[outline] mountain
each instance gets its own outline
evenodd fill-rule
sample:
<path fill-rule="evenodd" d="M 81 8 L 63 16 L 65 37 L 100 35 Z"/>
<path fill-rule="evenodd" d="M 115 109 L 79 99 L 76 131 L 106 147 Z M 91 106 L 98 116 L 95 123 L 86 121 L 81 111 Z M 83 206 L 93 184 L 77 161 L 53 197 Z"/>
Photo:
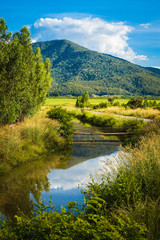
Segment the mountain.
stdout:
<path fill-rule="evenodd" d="M 160 70 L 153 68 L 145 68 L 134 64 L 122 59 L 87 49 L 67 40 L 52 40 L 54 41 L 38 42 L 33 44 L 33 52 L 38 47 L 40 47 L 42 55 L 44 59 L 50 58 L 51 64 L 51 75 L 53 79 L 51 91 L 50 93 L 54 93 L 56 92 L 62 95 L 72 95 L 76 96 L 81 95 L 87 90 L 90 94 L 103 95 L 125 95 L 156 96 L 160 95 Z"/>

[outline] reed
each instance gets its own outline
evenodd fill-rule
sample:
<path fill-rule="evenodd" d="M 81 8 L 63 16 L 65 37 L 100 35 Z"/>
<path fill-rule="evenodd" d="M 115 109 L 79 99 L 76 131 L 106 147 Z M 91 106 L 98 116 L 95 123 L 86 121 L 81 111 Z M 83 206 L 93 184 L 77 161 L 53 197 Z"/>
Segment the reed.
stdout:
<path fill-rule="evenodd" d="M 147 230 L 145 239 L 154 240 L 160 240 L 160 211 L 159 207 L 160 201 L 160 122 L 152 123 L 145 132 L 144 136 L 140 137 L 139 141 L 134 148 L 130 146 L 125 147 L 119 156 L 118 160 L 114 159 L 110 162 L 106 161 L 106 168 L 102 170 L 101 174 L 98 177 L 98 181 L 93 179 L 88 185 L 88 188 L 85 193 L 87 197 L 96 196 L 106 201 L 107 209 L 112 215 L 113 212 L 117 214 L 122 213 L 142 226 L 145 226 Z"/>

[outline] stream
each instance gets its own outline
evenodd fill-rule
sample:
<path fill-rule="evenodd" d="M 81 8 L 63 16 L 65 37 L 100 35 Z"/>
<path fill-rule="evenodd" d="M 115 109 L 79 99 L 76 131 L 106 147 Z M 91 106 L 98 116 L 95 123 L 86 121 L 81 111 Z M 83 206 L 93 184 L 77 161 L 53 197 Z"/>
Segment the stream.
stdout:
<path fill-rule="evenodd" d="M 79 188 L 78 187 L 83 187 L 89 180 L 90 173 L 94 176 L 97 171 L 104 166 L 106 160 L 117 156 L 120 149 L 120 143 L 118 142 L 86 143 L 90 136 L 77 136 L 73 136 L 74 141 L 85 141 L 85 144 L 73 144 L 71 150 L 63 154 L 59 153 L 48 157 L 44 160 L 28 163 L 18 168 L 13 169 L 10 173 L 5 176 L 0 176 L 0 215 L 5 218 L 9 218 L 13 219 L 15 215 L 21 212 L 28 214 L 34 209 L 34 203 L 43 198 L 47 203 L 51 197 L 56 210 L 60 210 L 62 204 L 64 208 L 68 201 L 72 201 L 83 202 L 83 197 Z M 76 126 L 76 131 L 88 131 L 87 127 L 85 127 L 77 123 Z M 106 139 L 102 136 L 98 135 L 96 137 L 99 141 Z M 57 164 L 59 168 L 56 168 Z"/>

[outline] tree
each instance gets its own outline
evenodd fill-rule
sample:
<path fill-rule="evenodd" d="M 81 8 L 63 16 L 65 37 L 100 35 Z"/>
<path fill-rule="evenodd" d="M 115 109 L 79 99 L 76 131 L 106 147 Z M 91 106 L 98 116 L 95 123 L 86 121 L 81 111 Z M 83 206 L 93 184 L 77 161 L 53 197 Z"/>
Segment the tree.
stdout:
<path fill-rule="evenodd" d="M 77 108 L 78 107 L 83 107 L 81 108 L 89 106 L 90 104 L 88 100 L 89 98 L 89 94 L 87 90 L 84 95 L 83 94 L 83 98 L 82 96 L 78 96 L 76 103 Z"/>
<path fill-rule="evenodd" d="M 88 91 L 86 91 L 82 98 L 82 103 L 87 104 L 88 104 L 88 102 L 89 96 Z"/>
<path fill-rule="evenodd" d="M 27 27 L 23 27 L 20 31 L 13 34 L 7 32 L 8 27 L 5 23 L 4 19 L 1 18 L 0 21 L 0 123 L 4 124 L 8 124 L 23 120 L 25 116 L 32 116 L 39 108 L 43 102 L 51 82 L 50 71 L 50 62 L 48 58 L 43 64 L 41 53 L 39 47 L 34 54 L 32 50 L 32 45 L 29 31 Z"/>

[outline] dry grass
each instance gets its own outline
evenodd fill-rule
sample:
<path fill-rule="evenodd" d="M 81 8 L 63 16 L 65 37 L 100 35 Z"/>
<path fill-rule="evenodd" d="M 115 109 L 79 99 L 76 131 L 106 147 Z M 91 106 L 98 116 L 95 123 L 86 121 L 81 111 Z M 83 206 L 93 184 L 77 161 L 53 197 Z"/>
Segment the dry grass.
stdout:
<path fill-rule="evenodd" d="M 135 109 L 126 109 L 123 107 L 109 107 L 105 109 L 98 109 L 99 112 L 101 112 L 109 114 L 116 114 L 128 116 L 131 116 L 143 118 L 158 119 L 160 119 L 160 111 L 155 109 L 150 108 L 148 109 L 143 109 L 139 108 Z"/>
<path fill-rule="evenodd" d="M 64 139 L 61 138 L 57 131 L 59 127 L 56 121 L 42 117 L 39 114 L 34 117 L 30 119 L 25 119 L 24 122 L 10 125 L 7 125 L 0 128 L 0 174 L 7 172 L 8 170 L 25 162 L 32 161 L 38 159 L 43 155 L 54 151 L 56 147 L 64 145 Z"/>

